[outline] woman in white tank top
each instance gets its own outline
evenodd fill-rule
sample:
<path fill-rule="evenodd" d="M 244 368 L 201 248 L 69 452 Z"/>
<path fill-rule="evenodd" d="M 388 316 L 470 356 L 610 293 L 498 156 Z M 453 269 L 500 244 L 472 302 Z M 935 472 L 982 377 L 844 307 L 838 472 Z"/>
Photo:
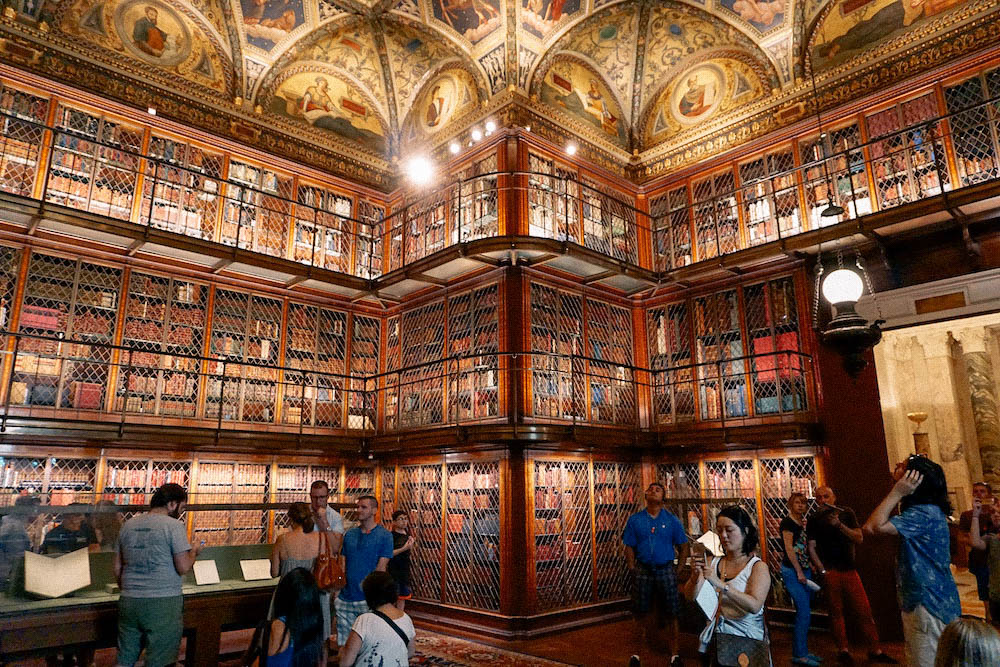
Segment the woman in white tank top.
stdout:
<path fill-rule="evenodd" d="M 688 580 L 687 594 L 693 599 L 704 582 L 708 582 L 720 596 L 720 607 L 716 617 L 711 619 L 701 635 L 701 652 L 707 651 L 715 632 L 745 637 L 763 641 L 767 637 L 764 619 L 764 607 L 771 585 L 770 573 L 765 563 L 755 555 L 759 539 L 759 534 L 747 512 L 740 507 L 730 506 L 720 511 L 715 528 L 726 555 L 714 558 L 707 566 L 702 562 L 695 560 L 695 575 Z"/>

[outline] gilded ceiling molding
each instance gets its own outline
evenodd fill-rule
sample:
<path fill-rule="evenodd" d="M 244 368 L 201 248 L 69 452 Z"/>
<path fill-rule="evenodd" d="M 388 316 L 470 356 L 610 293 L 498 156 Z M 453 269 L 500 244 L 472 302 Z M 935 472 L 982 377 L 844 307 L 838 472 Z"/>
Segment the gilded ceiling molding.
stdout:
<path fill-rule="evenodd" d="M 390 102 L 396 98 L 385 41 L 384 32 L 384 25 L 380 17 L 371 17 L 370 23 L 381 67 L 383 86 L 386 97 L 386 106 L 388 110 L 389 119 L 388 156 L 397 155 L 401 134 L 401 126 L 398 118 L 396 105 Z"/>
<path fill-rule="evenodd" d="M 630 117 L 633 121 L 629 127 L 629 142 L 628 147 L 633 156 L 638 155 L 639 140 L 637 136 L 635 119 L 640 117 L 643 94 L 642 83 L 642 73 L 644 69 L 645 59 L 646 38 L 648 30 L 649 19 L 651 14 L 651 3 L 647 0 L 641 1 L 637 30 L 637 38 L 635 46 L 635 52 L 632 90 L 637 91 L 632 97 Z"/>

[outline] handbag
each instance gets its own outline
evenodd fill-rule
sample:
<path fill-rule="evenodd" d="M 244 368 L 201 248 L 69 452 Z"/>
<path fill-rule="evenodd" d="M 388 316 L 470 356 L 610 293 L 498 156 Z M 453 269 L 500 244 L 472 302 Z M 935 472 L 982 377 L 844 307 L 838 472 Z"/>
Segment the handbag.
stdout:
<path fill-rule="evenodd" d="M 770 667 L 769 642 L 715 631 L 714 635 L 715 643 L 715 659 L 718 665 L 725 667 Z"/>
<path fill-rule="evenodd" d="M 320 537 L 319 552 L 313 566 L 313 574 L 316 580 L 318 588 L 323 591 L 330 591 L 343 588 L 346 584 L 345 574 L 339 558 L 333 556 L 327 533 L 321 530 Z"/>

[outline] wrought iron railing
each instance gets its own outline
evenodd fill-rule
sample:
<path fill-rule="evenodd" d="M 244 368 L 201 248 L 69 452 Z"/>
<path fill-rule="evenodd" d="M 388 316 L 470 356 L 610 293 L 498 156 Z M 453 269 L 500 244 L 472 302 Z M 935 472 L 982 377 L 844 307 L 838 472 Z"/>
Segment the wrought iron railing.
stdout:
<path fill-rule="evenodd" d="M 811 412 L 814 380 L 810 356 L 792 350 L 654 370 L 589 357 L 550 353 L 483 353 L 452 356 L 375 375 L 348 375 L 227 358 L 148 351 L 131 347 L 49 336 L 8 333 L 0 433 L 15 419 L 100 422 L 124 429 L 128 425 L 190 426 L 225 431 L 267 425 L 281 432 L 317 435 L 349 430 L 364 435 L 464 424 L 541 422 L 615 426 L 632 429 L 690 422 L 707 422 L 728 425 L 759 418 Z"/>

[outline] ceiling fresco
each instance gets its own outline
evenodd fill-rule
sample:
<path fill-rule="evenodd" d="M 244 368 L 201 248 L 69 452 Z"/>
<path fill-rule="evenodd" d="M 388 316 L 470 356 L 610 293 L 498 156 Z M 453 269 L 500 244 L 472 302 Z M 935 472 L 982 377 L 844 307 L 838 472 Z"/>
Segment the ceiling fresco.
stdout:
<path fill-rule="evenodd" d="M 437 150 L 505 104 L 515 104 L 573 134 L 624 165 L 651 163 L 727 130 L 770 117 L 763 125 L 773 126 L 775 111 L 811 95 L 810 73 L 816 73 L 820 88 L 833 88 L 884 60 L 903 57 L 916 40 L 945 39 L 949 31 L 989 19 L 999 0 L 553 0 L 5 0 L 15 13 L 0 20 L 0 35 L 52 55 L 31 64 L 50 77 L 89 66 L 102 68 L 106 80 L 121 76 L 195 105 L 202 117 L 214 113 L 235 119 L 213 124 L 213 130 L 238 122 L 350 157 L 361 165 L 369 154 L 387 165 L 411 149 Z"/>

